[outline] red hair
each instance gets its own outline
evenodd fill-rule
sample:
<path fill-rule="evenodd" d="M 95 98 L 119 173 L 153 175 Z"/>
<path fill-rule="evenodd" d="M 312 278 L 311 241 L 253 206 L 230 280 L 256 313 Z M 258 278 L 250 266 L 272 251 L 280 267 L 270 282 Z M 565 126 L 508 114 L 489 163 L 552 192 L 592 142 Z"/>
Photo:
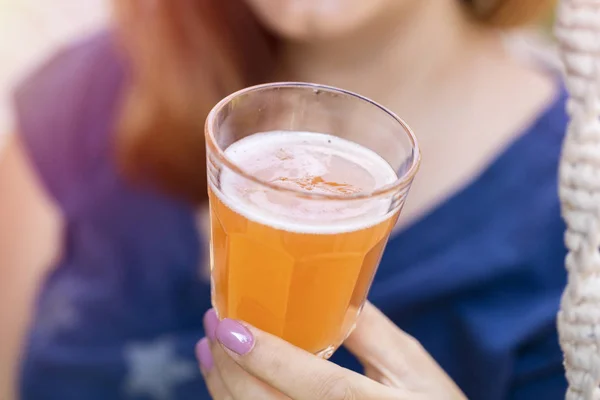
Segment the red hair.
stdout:
<path fill-rule="evenodd" d="M 119 32 L 131 70 L 131 79 L 118 127 L 117 155 L 125 173 L 138 181 L 152 181 L 162 189 L 196 203 L 206 200 L 206 183 L 205 146 L 203 138 L 204 119 L 213 105 L 226 95 L 247 85 L 263 81 L 269 74 L 272 64 L 273 41 L 253 17 L 242 0 L 117 0 L 116 4 Z"/>

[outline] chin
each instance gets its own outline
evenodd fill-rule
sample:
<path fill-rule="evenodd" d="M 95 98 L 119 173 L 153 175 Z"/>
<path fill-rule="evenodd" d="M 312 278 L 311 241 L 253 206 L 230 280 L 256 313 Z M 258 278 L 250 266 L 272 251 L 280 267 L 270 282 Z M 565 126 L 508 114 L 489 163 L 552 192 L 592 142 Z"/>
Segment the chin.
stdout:
<path fill-rule="evenodd" d="M 245 0 L 262 23 L 274 34 L 285 39 L 301 41 L 323 40 L 339 38 L 352 32 L 367 24 L 380 8 L 376 6 L 383 0 Z"/>

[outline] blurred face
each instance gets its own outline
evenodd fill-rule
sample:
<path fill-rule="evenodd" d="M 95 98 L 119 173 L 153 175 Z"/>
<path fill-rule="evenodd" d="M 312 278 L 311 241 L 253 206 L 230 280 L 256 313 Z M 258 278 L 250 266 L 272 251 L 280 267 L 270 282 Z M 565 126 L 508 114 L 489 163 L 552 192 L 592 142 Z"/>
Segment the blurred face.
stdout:
<path fill-rule="evenodd" d="M 422 0 L 274 0 L 245 0 L 261 21 L 276 34 L 288 39 L 299 40 L 324 39 L 338 38 L 375 22 L 381 17 L 390 15 L 399 11 L 405 3 Z"/>

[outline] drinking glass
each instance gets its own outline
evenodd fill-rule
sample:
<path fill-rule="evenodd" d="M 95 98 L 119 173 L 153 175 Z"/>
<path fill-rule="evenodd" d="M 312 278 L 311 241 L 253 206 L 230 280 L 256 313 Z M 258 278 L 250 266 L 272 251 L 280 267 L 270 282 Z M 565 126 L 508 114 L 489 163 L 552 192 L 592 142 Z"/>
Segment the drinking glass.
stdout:
<path fill-rule="evenodd" d="M 272 83 L 244 89 L 227 97 L 217 104 L 208 116 L 205 133 L 206 137 L 211 226 L 210 256 L 213 305 L 220 319 L 227 318 L 242 320 L 323 358 L 328 358 L 342 343 L 352 330 L 363 306 L 386 244 L 404 203 L 420 162 L 420 154 L 416 138 L 407 124 L 389 110 L 362 96 L 337 88 L 307 83 Z M 268 180 L 238 164 L 228 154 L 228 147 L 249 139 L 263 140 L 258 135 L 276 131 L 282 140 L 294 140 L 307 133 L 327 134 L 354 145 L 353 150 L 367 152 L 357 165 L 369 163 L 368 153 L 378 156 L 394 176 L 388 183 L 366 191 L 317 193 Z M 257 193 L 271 201 L 270 205 L 246 202 L 237 195 L 243 192 Z M 261 145 L 247 148 L 260 157 Z M 235 182 L 235 190 L 225 187 L 224 182 Z M 283 208 L 271 204 L 286 204 Z"/>

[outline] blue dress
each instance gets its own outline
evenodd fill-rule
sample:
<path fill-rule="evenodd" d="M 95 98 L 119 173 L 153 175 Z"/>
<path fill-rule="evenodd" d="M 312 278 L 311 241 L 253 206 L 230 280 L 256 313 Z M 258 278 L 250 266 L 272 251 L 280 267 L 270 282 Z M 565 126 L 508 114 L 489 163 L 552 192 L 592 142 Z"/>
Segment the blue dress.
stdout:
<path fill-rule="evenodd" d="M 64 51 L 42 67 L 16 91 L 15 100 L 19 128 L 29 158 L 47 190 L 61 208 L 66 221 L 62 256 L 43 286 L 22 362 L 21 391 L 23 400 L 200 400 L 209 398 L 196 365 L 193 351 L 196 341 L 203 336 L 202 315 L 210 307 L 209 286 L 199 275 L 202 247 L 192 206 L 154 191 L 133 186 L 118 174 L 114 157 L 114 128 L 126 73 L 110 35 L 101 35 Z M 391 239 L 369 296 L 396 324 L 418 338 L 471 399 L 563 399 L 566 386 L 554 319 L 566 278 L 563 263 L 565 253 L 556 179 L 560 147 L 567 119 L 564 110 L 565 96 L 564 91 L 480 176 L 425 217 Z M 360 368 L 356 361 L 342 349 L 333 360 L 352 369 Z"/>

